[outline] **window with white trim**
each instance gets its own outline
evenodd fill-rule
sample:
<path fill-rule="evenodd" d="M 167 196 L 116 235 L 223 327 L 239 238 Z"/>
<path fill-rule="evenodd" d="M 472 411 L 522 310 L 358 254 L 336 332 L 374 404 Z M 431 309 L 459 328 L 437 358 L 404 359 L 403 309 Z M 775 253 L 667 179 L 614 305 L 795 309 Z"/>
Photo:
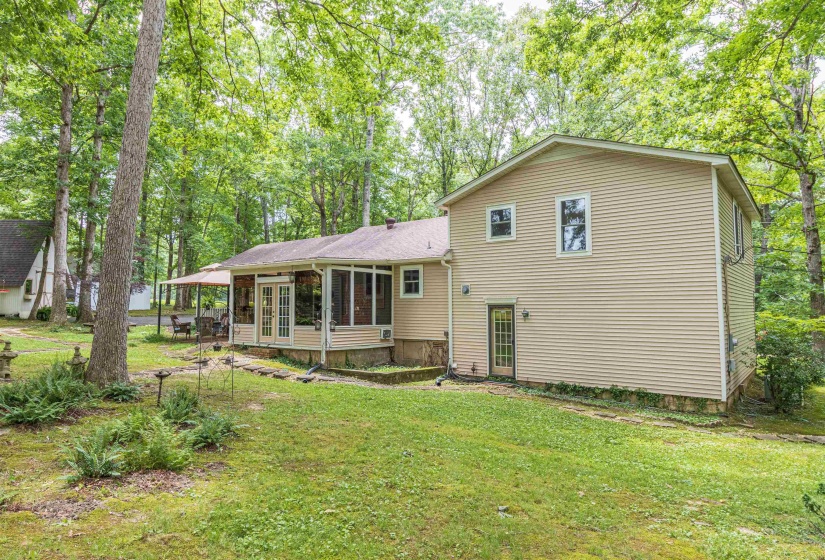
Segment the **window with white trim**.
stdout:
<path fill-rule="evenodd" d="M 744 243 L 743 220 L 743 216 L 741 210 L 738 205 L 734 201 L 733 208 L 733 226 L 734 248 L 734 253 L 737 258 L 741 258 L 744 253 Z"/>
<path fill-rule="evenodd" d="M 487 221 L 486 228 L 488 241 L 495 241 L 515 239 L 516 233 L 516 209 L 515 204 L 503 204 L 505 205 L 488 206 L 486 210 L 487 212 Z"/>
<path fill-rule="evenodd" d="M 556 244 L 557 256 L 591 255 L 591 242 L 591 232 L 590 193 L 581 193 L 556 197 Z"/>
<path fill-rule="evenodd" d="M 400 267 L 400 297 L 405 298 L 419 298 L 423 297 L 423 266 L 418 265 L 414 266 L 404 266 Z"/>

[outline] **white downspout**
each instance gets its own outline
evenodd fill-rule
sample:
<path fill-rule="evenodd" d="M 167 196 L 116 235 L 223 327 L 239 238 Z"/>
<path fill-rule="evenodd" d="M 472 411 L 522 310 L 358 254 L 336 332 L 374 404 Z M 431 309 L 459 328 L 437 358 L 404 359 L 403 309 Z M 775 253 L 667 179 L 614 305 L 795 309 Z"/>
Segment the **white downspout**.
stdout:
<path fill-rule="evenodd" d="M 453 367 L 454 361 L 454 348 L 453 325 L 453 284 L 452 269 L 451 265 L 447 264 L 446 259 L 442 259 L 440 264 L 448 269 L 448 351 L 448 363 L 449 367 Z"/>

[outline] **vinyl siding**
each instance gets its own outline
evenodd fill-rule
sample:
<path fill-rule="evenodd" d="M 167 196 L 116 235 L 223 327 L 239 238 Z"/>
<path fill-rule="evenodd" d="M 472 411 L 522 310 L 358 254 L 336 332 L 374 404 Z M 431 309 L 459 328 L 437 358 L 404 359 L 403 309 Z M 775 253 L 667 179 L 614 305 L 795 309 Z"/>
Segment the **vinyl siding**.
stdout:
<path fill-rule="evenodd" d="M 743 213 L 743 242 L 745 253 L 743 260 L 726 266 L 727 294 L 729 308 L 730 332 L 739 341 L 731 357 L 736 361 L 736 370 L 729 374 L 727 388 L 728 395 L 745 381 L 755 367 L 755 312 L 754 289 L 755 283 L 754 274 L 752 228 L 749 219 Z M 735 262 L 733 215 L 733 199 L 727 187 L 720 181 L 719 188 L 720 232 L 722 256 L 730 256 Z"/>
<path fill-rule="evenodd" d="M 239 324 L 234 326 L 233 341 L 234 344 L 254 344 L 254 338 L 255 326 L 247 324 Z"/>
<path fill-rule="evenodd" d="M 352 326 L 342 327 L 338 326 L 335 331 L 331 333 L 331 347 L 337 349 L 381 345 L 392 346 L 392 340 L 384 340 L 380 339 L 380 326 Z"/>
<path fill-rule="evenodd" d="M 320 349 L 321 345 L 321 331 L 316 331 L 314 327 L 299 326 L 294 327 L 293 336 L 293 346 L 297 347 L 306 348 Z"/>
<path fill-rule="evenodd" d="M 474 363 L 477 374 L 487 374 L 487 298 L 516 297 L 516 359 L 518 380 L 537 382 L 564 382 L 606 387 L 617 385 L 663 393 L 720 399 L 721 385 L 713 205 L 710 165 L 597 151 L 585 154 L 531 161 L 450 206 L 454 301 L 455 359 L 462 373 L 469 373 Z M 592 256 L 556 257 L 555 196 L 586 192 L 591 194 Z M 486 241 L 486 205 L 516 203 L 517 240 L 490 243 Z M 470 284 L 470 296 L 461 296 L 461 284 Z M 526 320 L 520 317 L 524 308 L 532 315 Z"/>
<path fill-rule="evenodd" d="M 448 277 L 447 268 L 438 263 L 423 263 L 423 275 L 424 293 L 422 298 L 401 298 L 401 279 L 400 266 L 394 266 L 393 304 L 394 308 L 394 337 L 399 339 L 422 340 L 444 340 L 446 331 L 449 325 L 448 314 Z"/>

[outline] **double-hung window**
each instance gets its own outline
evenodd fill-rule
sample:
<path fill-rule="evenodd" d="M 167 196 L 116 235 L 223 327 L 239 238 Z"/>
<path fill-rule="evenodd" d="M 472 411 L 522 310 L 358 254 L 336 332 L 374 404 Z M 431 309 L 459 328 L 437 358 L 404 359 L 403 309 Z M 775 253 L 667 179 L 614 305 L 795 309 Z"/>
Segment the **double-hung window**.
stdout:
<path fill-rule="evenodd" d="M 559 257 L 591 254 L 591 227 L 590 196 L 589 192 L 556 197 L 556 252 Z"/>
<path fill-rule="evenodd" d="M 733 223 L 734 251 L 736 258 L 741 258 L 744 253 L 743 215 L 738 205 L 734 202 L 733 207 Z"/>
<path fill-rule="evenodd" d="M 505 204 L 487 207 L 487 221 L 486 228 L 488 241 L 497 241 L 515 239 L 516 235 L 516 209 L 515 204 Z"/>
<path fill-rule="evenodd" d="M 419 265 L 415 266 L 404 266 L 400 267 L 400 297 L 405 298 L 419 298 L 423 297 L 423 267 Z"/>

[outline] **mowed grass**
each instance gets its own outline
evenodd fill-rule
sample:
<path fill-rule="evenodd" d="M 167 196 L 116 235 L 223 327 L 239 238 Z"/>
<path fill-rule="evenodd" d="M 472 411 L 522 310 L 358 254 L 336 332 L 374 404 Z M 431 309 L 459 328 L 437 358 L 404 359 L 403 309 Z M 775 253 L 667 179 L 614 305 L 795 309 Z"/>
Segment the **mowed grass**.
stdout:
<path fill-rule="evenodd" d="M 773 442 L 647 426 L 633 426 L 581 416 L 558 408 L 549 400 L 474 392 L 377 389 L 341 384 L 302 384 L 237 373 L 234 402 L 227 391 L 203 391 L 205 403 L 214 408 L 234 411 L 247 426 L 227 450 L 197 454 L 196 468 L 218 461 L 226 465 L 224 470 L 187 471 L 195 485 L 179 493 L 144 493 L 128 489 L 78 489 L 61 480 L 60 446 L 134 406 L 153 407 L 150 395 L 139 405 L 107 405 L 74 423 L 33 430 L 10 429 L 0 440 L 0 490 L 20 505 L 55 499 L 98 499 L 100 507 L 71 521 L 46 520 L 26 511 L 0 513 L 0 548 L 3 558 L 576 558 L 820 558 L 823 550 L 805 519 L 801 496 L 825 479 L 825 446 Z M 174 375 L 163 387 L 196 383 L 195 375 Z"/>

